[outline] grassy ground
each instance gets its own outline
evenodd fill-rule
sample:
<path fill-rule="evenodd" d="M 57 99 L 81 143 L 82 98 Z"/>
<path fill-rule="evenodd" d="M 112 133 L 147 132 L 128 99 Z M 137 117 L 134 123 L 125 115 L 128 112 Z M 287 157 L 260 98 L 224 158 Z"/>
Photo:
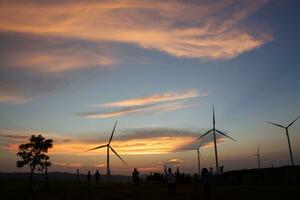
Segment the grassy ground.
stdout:
<path fill-rule="evenodd" d="M 92 184 L 90 185 L 84 182 L 50 182 L 48 192 L 42 189 L 44 183 L 35 183 L 35 192 L 28 192 L 26 189 L 26 182 L 16 181 L 6 181 L 4 182 L 0 182 L 1 192 L 1 199 L 34 199 L 52 200 L 65 199 L 73 199 L 71 200 L 84 199 L 90 200 L 99 199 L 125 200 L 134 199 L 152 199 L 156 200 L 165 199 L 182 199 L 186 200 L 193 199 L 205 199 L 201 184 L 193 184 L 177 185 L 176 190 L 176 195 L 167 195 L 167 186 L 163 184 L 141 184 L 139 190 L 139 194 L 134 194 L 132 184 Z M 213 195 L 212 199 L 220 199 L 224 200 L 228 199 L 233 200 L 240 200 L 273 199 L 271 200 L 282 199 L 286 200 L 293 199 L 299 199 L 300 195 L 299 186 L 252 186 L 238 185 L 236 186 L 221 186 L 213 187 Z"/>

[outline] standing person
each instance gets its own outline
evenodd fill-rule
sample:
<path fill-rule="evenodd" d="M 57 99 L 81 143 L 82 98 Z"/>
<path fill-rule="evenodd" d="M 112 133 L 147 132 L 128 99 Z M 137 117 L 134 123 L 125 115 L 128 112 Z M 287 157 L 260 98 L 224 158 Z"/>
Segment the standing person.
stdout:
<path fill-rule="evenodd" d="M 211 169 L 213 168 L 210 168 L 210 172 L 206 169 L 208 168 L 203 168 L 202 171 L 202 175 L 201 173 L 203 183 L 205 196 L 208 198 L 206 199 L 211 199 L 211 185 L 212 173 Z"/>
<path fill-rule="evenodd" d="M 137 194 L 139 191 L 139 184 L 140 180 L 139 175 L 139 170 L 138 172 L 137 168 L 134 168 L 133 172 L 132 173 L 132 179 L 134 188 L 134 192 Z"/>
<path fill-rule="evenodd" d="M 168 193 L 171 194 L 175 194 L 175 188 L 176 178 L 174 174 L 173 172 L 172 174 L 172 169 L 170 168 L 168 168 L 168 173 L 167 171 L 166 176 L 168 187 Z"/>
<path fill-rule="evenodd" d="M 98 184 L 100 179 L 100 174 L 98 169 L 97 168 L 95 175 L 95 180 L 96 184 Z"/>
<path fill-rule="evenodd" d="M 79 181 L 79 169 L 77 167 L 76 176 L 76 180 Z"/>
<path fill-rule="evenodd" d="M 91 174 L 89 169 L 87 176 L 87 180 L 90 185 L 91 182 Z"/>
<path fill-rule="evenodd" d="M 220 174 L 223 174 L 224 172 L 224 166 L 222 166 L 224 165 L 220 166 Z"/>
<path fill-rule="evenodd" d="M 212 176 L 213 176 L 213 168 L 211 166 L 209 169 L 209 175 Z"/>

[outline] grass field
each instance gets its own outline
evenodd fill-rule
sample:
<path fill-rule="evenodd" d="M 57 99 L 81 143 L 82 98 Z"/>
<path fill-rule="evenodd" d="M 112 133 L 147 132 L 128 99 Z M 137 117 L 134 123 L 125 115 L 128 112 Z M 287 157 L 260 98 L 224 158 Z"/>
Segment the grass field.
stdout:
<path fill-rule="evenodd" d="M 40 199 L 47 200 L 70 199 L 74 200 L 81 199 L 93 200 L 96 199 L 113 199 L 117 200 L 122 199 L 126 200 L 133 199 L 151 199 L 155 200 L 166 199 L 181 199 L 185 200 L 192 199 L 205 199 L 205 198 L 201 184 L 184 184 L 176 186 L 176 195 L 168 195 L 167 186 L 163 184 L 140 184 L 139 193 L 135 194 L 133 191 L 133 187 L 130 183 L 116 184 L 117 183 L 109 184 L 90 184 L 83 182 L 49 182 L 49 187 L 48 191 L 42 190 L 43 184 L 42 182 L 35 182 L 35 191 L 29 193 L 26 189 L 26 182 L 20 181 L 1 181 L 0 185 L 1 187 L 1 199 Z M 217 186 L 213 187 L 213 195 L 212 199 L 250 200 L 263 199 L 281 199 L 285 200 L 294 199 L 299 199 L 300 190 L 299 186 L 293 185 L 259 186 L 231 185 L 225 186 Z"/>

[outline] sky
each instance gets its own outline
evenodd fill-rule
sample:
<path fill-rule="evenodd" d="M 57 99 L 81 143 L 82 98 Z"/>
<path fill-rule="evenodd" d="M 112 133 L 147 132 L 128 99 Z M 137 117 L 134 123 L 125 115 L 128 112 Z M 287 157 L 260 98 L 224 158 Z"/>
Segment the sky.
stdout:
<path fill-rule="evenodd" d="M 100 169 L 100 173 L 106 173 L 106 150 L 85 151 L 107 143 L 116 120 L 118 121 L 111 145 L 129 165 L 125 165 L 111 152 L 111 174 L 129 174 L 136 166 L 142 173 L 161 172 L 165 165 L 190 173 L 197 173 L 197 160 L 195 148 L 201 144 L 201 167 L 216 166 L 211 135 L 195 142 L 196 138 L 212 128 L 212 106 L 215 108 L 216 128 L 223 131 L 236 140 L 235 142 L 221 136 L 217 136 L 219 161 L 228 170 L 257 167 L 256 153 L 259 145 L 262 167 L 290 165 L 290 160 L 285 130 L 265 123 L 269 121 L 287 125 L 300 114 L 299 89 L 300 82 L 299 53 L 300 39 L 299 15 L 300 2 L 296 0 L 222 0 L 218 1 L 198 0 L 108 0 L 70 1 L 0 0 L 0 172 L 18 172 L 29 171 L 26 167 L 19 170 L 16 166 L 18 145 L 27 142 L 31 134 L 39 134 L 54 140 L 54 146 L 49 151 L 52 171 L 75 172 L 78 167 L 83 172 Z M 300 121 L 296 121 L 289 129 L 295 164 L 300 164 Z"/>

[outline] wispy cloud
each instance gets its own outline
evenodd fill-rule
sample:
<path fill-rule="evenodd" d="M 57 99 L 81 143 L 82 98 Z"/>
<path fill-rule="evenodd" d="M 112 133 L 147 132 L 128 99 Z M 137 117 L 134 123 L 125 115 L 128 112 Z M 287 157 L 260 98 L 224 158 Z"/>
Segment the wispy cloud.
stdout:
<path fill-rule="evenodd" d="M 0 80 L 0 103 L 11 104 L 22 104 L 30 102 L 35 99 L 42 97 L 49 94 L 58 89 L 58 85 L 62 87 L 65 84 L 64 81 L 55 77 L 49 78 L 45 75 L 40 74 L 39 76 L 23 73 L 13 73 L 5 71 L 1 71 Z M 0 67 L 1 69 L 1 62 Z M 1 60 L 1 55 L 0 58 Z"/>
<path fill-rule="evenodd" d="M 6 68 L 24 70 L 29 70 L 37 72 L 45 72 L 55 74 L 77 70 L 97 68 L 109 68 L 119 62 L 113 54 L 114 53 L 109 53 L 105 44 L 95 44 L 91 42 L 79 42 L 73 39 L 65 39 L 54 37 L 44 37 L 31 35 L 12 33 L 14 34 L 4 33 L 0 33 L 0 39 L 3 44 L 0 48 L 0 68 Z"/>
<path fill-rule="evenodd" d="M 169 160 L 164 164 L 171 165 L 176 165 L 177 166 L 182 164 L 183 162 L 183 160 L 176 158 L 174 158 Z"/>
<path fill-rule="evenodd" d="M 24 53 L 18 56 L 19 59 L 13 62 L 16 67 L 24 69 L 30 69 L 38 71 L 47 72 L 57 73 L 75 70 L 93 68 L 99 68 L 108 67 L 113 64 L 117 62 L 114 58 L 107 56 L 88 51 L 81 51 L 74 48 L 70 49 L 62 48 L 64 49 L 53 50 L 44 52 L 40 52 Z"/>
<path fill-rule="evenodd" d="M 73 163 L 59 162 L 54 162 L 53 164 L 57 166 L 70 167 L 71 168 L 76 167 L 79 168 L 77 167 L 81 167 L 84 165 L 81 163 Z"/>
<path fill-rule="evenodd" d="M 154 114 L 158 113 L 165 112 L 173 111 L 189 107 L 191 106 L 187 105 L 183 102 L 174 102 L 172 103 L 156 104 L 144 106 L 126 107 L 126 108 L 115 111 L 101 112 L 90 112 L 79 114 L 79 116 L 83 116 L 87 118 L 95 119 L 100 118 L 109 118 L 122 116 L 126 115 L 130 115 L 132 116 L 137 115 Z"/>
<path fill-rule="evenodd" d="M 18 85 L 12 82 L 5 81 L 1 81 L 0 79 L 0 103 L 19 104 L 25 103 L 30 101 L 32 99 L 27 95 L 26 95 Z"/>
<path fill-rule="evenodd" d="M 161 102 L 165 102 L 170 101 L 187 99 L 200 96 L 199 95 L 199 92 L 196 90 L 188 90 L 190 91 L 178 92 L 171 92 L 156 94 L 142 97 L 125 100 L 122 101 L 107 103 L 95 105 L 98 107 L 126 107 L 139 106 L 152 104 Z"/>
<path fill-rule="evenodd" d="M 117 110 L 102 111 L 94 112 L 89 112 L 78 114 L 79 116 L 83 116 L 87 118 L 109 118 L 127 115 L 155 114 L 157 113 L 164 112 L 173 111 L 189 107 L 192 105 L 187 103 L 188 100 L 199 96 L 199 92 L 196 90 L 187 90 L 189 91 L 177 92 L 170 92 L 155 94 L 147 96 L 136 98 L 124 100 L 116 102 L 106 103 L 102 104 L 98 104 L 91 107 L 110 108 L 121 108 Z M 208 96 L 207 92 L 200 95 L 203 96 Z"/>
<path fill-rule="evenodd" d="M 217 1 L 165 1 L 155 0 L 151 1 L 141 0 L 117 0 L 113 1 L 85 1 L 84 3 L 79 1 L 58 1 L 49 3 L 45 2 L 27 1 L 26 4 L 21 4 L 17 1 L 1 1 L 1 15 L 0 30 L 5 31 L 27 33 L 39 35 L 48 35 L 69 38 L 77 38 L 90 41 L 107 42 L 133 43 L 143 48 L 154 49 L 165 52 L 171 55 L 179 57 L 221 59 L 227 59 L 235 57 L 242 53 L 246 52 L 259 47 L 271 39 L 271 36 L 263 32 L 245 27 L 240 25 L 245 19 L 266 4 L 269 0 L 250 0 L 240 1 L 236 0 L 230 1 L 225 0 Z M 69 68 L 64 65 L 63 68 Z"/>
<path fill-rule="evenodd" d="M 12 92 L 4 91 L 0 91 L 0 103 L 18 104 L 21 104 L 29 102 L 32 99 L 26 96 L 22 96 L 19 94 Z"/>
<path fill-rule="evenodd" d="M 9 142 L 16 142 L 14 141 L 23 142 L 27 142 L 31 136 L 32 135 L 42 134 L 44 137 L 53 139 L 55 143 L 61 144 L 65 144 L 73 141 L 72 140 L 72 139 L 61 134 L 54 133 L 50 133 L 43 131 L 24 130 L 14 129 L 0 129 L 0 137 L 2 141 L 6 140 Z"/>

